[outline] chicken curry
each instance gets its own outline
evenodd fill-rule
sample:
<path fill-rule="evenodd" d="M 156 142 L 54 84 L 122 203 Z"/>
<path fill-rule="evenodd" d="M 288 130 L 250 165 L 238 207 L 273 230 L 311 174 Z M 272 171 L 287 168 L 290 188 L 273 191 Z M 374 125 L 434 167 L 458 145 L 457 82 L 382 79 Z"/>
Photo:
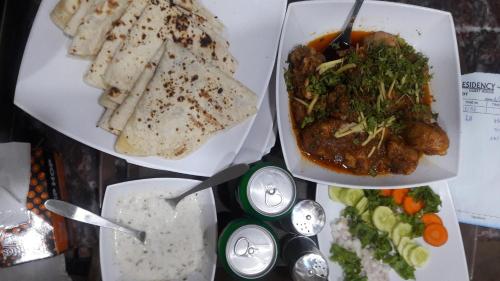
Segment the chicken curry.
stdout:
<path fill-rule="evenodd" d="M 407 174 L 414 172 L 422 155 L 445 155 L 449 146 L 449 140 L 446 133 L 437 123 L 437 114 L 433 112 L 431 107 L 433 99 L 429 85 L 431 76 L 427 58 L 399 37 L 385 32 L 354 32 L 351 48 L 337 52 L 340 58 L 330 61 L 326 61 L 322 51 L 334 35 L 327 35 L 312 42 L 307 46 L 296 46 L 288 56 L 289 67 L 285 74 L 290 106 L 290 113 L 298 144 L 303 154 L 312 161 L 334 170 L 360 175 Z"/>

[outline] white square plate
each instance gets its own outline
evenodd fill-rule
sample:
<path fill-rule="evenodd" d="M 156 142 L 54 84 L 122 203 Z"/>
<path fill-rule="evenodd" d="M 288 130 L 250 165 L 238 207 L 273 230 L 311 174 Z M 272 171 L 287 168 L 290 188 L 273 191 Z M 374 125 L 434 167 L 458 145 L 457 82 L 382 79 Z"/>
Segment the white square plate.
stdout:
<path fill-rule="evenodd" d="M 439 215 L 448 231 L 449 238 L 447 243 L 440 247 L 433 247 L 429 245 L 420 238 L 416 241 L 430 251 L 430 258 L 426 266 L 415 271 L 416 281 L 423 281 L 437 280 L 450 281 L 465 281 L 469 280 L 466 259 L 460 230 L 448 185 L 446 182 L 438 182 L 431 185 L 431 187 L 441 198 L 442 204 Z M 332 243 L 331 228 L 330 226 L 331 222 L 339 218 L 341 212 L 345 207 L 345 205 L 330 200 L 328 194 L 328 186 L 318 183 L 316 193 L 316 201 L 322 205 L 325 210 L 326 216 L 326 223 L 324 228 L 318 235 L 319 249 L 326 258 L 330 256 L 329 251 Z M 342 271 L 339 265 L 329 260 L 329 271 L 330 269 L 329 281 L 333 281 L 342 280 Z M 403 280 L 391 269 L 389 276 L 389 281 L 396 281 Z"/>
<path fill-rule="evenodd" d="M 114 151 L 115 136 L 97 127 L 96 124 L 104 109 L 97 104 L 101 91 L 85 84 L 82 78 L 90 63 L 89 61 L 68 56 L 67 51 L 70 41 L 50 20 L 49 15 L 57 0 L 46 0 L 41 3 L 29 37 L 19 75 L 14 103 L 32 116 L 55 129 L 87 145 L 124 159 L 131 163 L 147 167 L 201 176 L 209 176 L 231 163 L 241 147 L 255 118 L 253 117 L 234 127 L 214 136 L 198 150 L 181 160 L 168 160 L 157 157 L 136 157 L 120 154 Z M 206 7 L 221 19 L 226 27 L 226 37 L 230 43 L 230 50 L 239 63 L 235 77 L 257 94 L 259 106 L 263 100 L 274 65 L 278 42 L 286 7 L 286 0 L 200 0 Z"/>
<path fill-rule="evenodd" d="M 340 174 L 314 164 L 303 157 L 297 145 L 290 121 L 288 97 L 283 72 L 289 66 L 286 62 L 289 52 L 297 45 L 307 43 L 323 34 L 340 30 L 354 1 L 321 1 L 296 2 L 289 5 L 284 24 L 279 49 L 276 82 L 278 127 L 286 165 L 294 176 L 311 181 L 344 186 L 370 188 L 386 188 L 402 186 L 416 186 L 456 177 L 459 169 L 459 157 L 461 110 L 461 80 L 457 45 L 453 21 L 450 13 L 421 7 L 378 1 L 365 1 L 354 25 L 354 30 L 385 31 L 394 34 L 398 34 L 410 44 L 429 58 L 429 63 L 432 67 L 433 78 L 431 82 L 431 88 L 436 101 L 433 105 L 433 110 L 439 113 L 439 123 L 449 136 L 450 146 L 446 156 L 424 156 L 413 175 L 391 175 L 375 177 Z"/>
<path fill-rule="evenodd" d="M 267 95 L 264 99 L 250 131 L 241 149 L 235 158 L 233 163 L 252 163 L 260 160 L 264 155 L 268 154 L 275 144 L 276 139 L 277 129 L 274 125 L 275 115 L 275 100 L 274 89 L 269 88 Z"/>
<path fill-rule="evenodd" d="M 186 179 L 166 178 L 156 178 L 150 179 L 131 181 L 108 186 L 104 198 L 102 212 L 101 216 L 112 219 L 117 215 L 115 206 L 120 198 L 126 198 L 142 192 L 164 192 L 165 195 L 172 194 L 180 194 L 195 186 L 200 181 Z M 197 193 L 197 198 L 201 211 L 201 221 L 204 232 L 205 250 L 206 255 L 202 258 L 204 263 L 200 273 L 197 272 L 190 275 L 186 281 L 211 281 L 214 279 L 216 263 L 217 219 L 214 197 L 211 189 L 207 189 Z M 106 228 L 101 228 L 99 233 L 100 259 L 102 277 L 103 281 L 128 280 L 126 276 L 122 276 L 114 253 L 114 231 Z"/>

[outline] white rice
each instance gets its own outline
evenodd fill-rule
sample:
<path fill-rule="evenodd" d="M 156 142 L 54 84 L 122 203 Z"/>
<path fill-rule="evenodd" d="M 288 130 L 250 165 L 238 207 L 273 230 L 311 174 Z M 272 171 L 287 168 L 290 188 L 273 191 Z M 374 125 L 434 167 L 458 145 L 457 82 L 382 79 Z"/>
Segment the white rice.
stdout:
<path fill-rule="evenodd" d="M 342 217 L 336 221 L 331 223 L 333 242 L 338 245 L 357 254 L 361 261 L 362 269 L 362 273 L 366 276 L 369 281 L 389 281 L 389 267 L 380 261 L 374 258 L 372 250 L 362 248 L 359 240 L 351 235 L 349 231 L 348 222 L 346 218 Z"/>

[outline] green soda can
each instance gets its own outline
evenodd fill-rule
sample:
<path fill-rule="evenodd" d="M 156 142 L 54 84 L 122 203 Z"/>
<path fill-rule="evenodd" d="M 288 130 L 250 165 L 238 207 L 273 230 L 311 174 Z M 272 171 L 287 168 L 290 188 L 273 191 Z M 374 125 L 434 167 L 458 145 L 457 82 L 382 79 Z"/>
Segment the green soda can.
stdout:
<path fill-rule="evenodd" d="M 264 223 L 258 221 L 253 219 L 236 219 L 228 224 L 221 233 L 218 243 L 218 256 L 221 260 L 225 270 L 238 280 L 258 280 L 266 276 L 274 267 L 276 263 L 278 255 L 278 241 L 275 234 L 271 228 Z"/>
<path fill-rule="evenodd" d="M 278 220 L 288 215 L 294 205 L 296 197 L 296 186 L 293 178 L 287 171 L 279 167 L 266 164 L 259 164 L 252 167 L 242 178 L 237 189 L 236 194 L 237 200 L 244 211 L 248 214 L 258 219 L 266 221 L 271 221 Z"/>

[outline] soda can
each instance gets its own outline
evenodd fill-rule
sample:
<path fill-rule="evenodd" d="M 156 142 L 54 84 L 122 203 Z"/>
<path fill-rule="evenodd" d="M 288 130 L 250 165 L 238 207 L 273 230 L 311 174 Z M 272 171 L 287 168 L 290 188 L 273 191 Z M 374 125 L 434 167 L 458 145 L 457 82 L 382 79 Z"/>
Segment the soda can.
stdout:
<path fill-rule="evenodd" d="M 282 229 L 288 232 L 305 236 L 313 236 L 318 234 L 323 228 L 325 224 L 326 220 L 325 212 L 322 206 L 318 203 L 313 200 L 301 200 L 292 208 L 290 216 L 288 216 L 279 221 L 280 225 Z"/>
<path fill-rule="evenodd" d="M 278 245 L 276 236 L 272 229 L 266 224 L 253 219 L 236 219 L 228 224 L 221 233 L 218 243 L 218 255 L 221 260 L 225 270 L 238 280 L 255 280 L 265 277 L 274 267 L 276 263 L 278 255 Z"/>
<path fill-rule="evenodd" d="M 285 170 L 279 167 L 265 164 L 260 164 L 252 167 L 242 178 L 237 189 L 236 196 L 241 208 L 248 214 L 258 219 L 265 221 L 272 221 L 281 219 L 289 214 L 295 202 L 296 196 L 296 186 L 293 177 Z"/>
<path fill-rule="evenodd" d="M 309 237 L 298 235 L 290 235 L 283 241 L 282 254 L 283 259 L 287 264 L 291 272 L 292 279 L 295 281 L 324 281 L 328 280 L 329 269 L 327 260 L 320 252 L 315 242 Z"/>

